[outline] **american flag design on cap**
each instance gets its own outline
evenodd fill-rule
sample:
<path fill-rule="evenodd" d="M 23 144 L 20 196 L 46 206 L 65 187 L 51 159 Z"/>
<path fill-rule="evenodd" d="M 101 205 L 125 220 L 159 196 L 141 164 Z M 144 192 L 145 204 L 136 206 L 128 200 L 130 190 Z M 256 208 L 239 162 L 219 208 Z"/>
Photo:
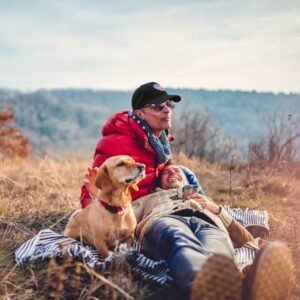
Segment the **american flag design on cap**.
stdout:
<path fill-rule="evenodd" d="M 157 90 L 161 91 L 165 91 L 165 90 L 160 84 L 156 83 L 152 86 Z"/>

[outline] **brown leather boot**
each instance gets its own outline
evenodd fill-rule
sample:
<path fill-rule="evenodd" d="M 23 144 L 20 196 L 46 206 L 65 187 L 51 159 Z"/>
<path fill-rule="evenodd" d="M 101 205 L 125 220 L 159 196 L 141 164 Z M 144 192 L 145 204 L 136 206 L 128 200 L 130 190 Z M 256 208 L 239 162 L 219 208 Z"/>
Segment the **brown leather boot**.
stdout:
<path fill-rule="evenodd" d="M 192 285 L 190 299 L 193 300 L 237 300 L 241 299 L 242 276 L 240 272 L 236 266 L 232 258 L 219 254 L 215 254 L 206 261 L 196 275 Z"/>
<path fill-rule="evenodd" d="M 279 242 L 270 242 L 265 244 L 257 254 L 254 262 L 247 273 L 243 281 L 243 300 L 272 300 L 287 299 L 291 291 L 293 280 L 293 265 L 291 253 L 287 246 Z"/>

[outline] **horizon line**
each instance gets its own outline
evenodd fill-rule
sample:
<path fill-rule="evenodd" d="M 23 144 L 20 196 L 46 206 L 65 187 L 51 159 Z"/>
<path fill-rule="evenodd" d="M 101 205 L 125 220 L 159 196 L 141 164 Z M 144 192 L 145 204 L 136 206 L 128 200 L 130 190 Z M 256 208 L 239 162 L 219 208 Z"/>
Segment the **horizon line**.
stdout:
<path fill-rule="evenodd" d="M 46 88 L 42 87 L 38 88 L 9 88 L 0 86 L 0 90 L 15 92 L 20 92 L 26 94 L 42 91 L 65 90 L 89 90 L 103 92 L 133 92 L 137 87 L 130 89 L 131 88 L 126 89 L 122 88 L 114 88 L 92 87 L 56 87 Z M 271 93 L 273 94 L 300 95 L 300 91 L 280 91 L 249 89 L 227 88 L 216 88 L 194 87 L 180 87 L 164 86 L 166 90 L 170 89 L 175 90 L 187 90 L 198 91 L 202 90 L 214 92 L 235 92 L 256 93 L 260 93 L 264 94 Z"/>

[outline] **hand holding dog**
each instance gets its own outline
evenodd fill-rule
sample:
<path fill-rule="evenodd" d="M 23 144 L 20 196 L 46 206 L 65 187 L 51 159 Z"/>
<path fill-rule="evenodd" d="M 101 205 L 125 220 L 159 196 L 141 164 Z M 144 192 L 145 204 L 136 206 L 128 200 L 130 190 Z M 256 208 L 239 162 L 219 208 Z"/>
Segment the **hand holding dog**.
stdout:
<path fill-rule="evenodd" d="M 91 196 L 96 197 L 98 192 L 98 189 L 95 184 L 98 172 L 99 172 L 99 168 L 98 167 L 92 168 L 90 166 L 85 174 L 85 178 L 84 182 Z"/>

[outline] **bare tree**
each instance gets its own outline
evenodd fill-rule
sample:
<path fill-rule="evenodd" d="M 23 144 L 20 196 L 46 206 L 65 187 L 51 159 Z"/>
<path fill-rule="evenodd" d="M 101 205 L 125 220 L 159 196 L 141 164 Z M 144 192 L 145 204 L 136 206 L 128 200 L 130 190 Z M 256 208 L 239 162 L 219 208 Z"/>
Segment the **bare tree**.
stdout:
<path fill-rule="evenodd" d="M 268 116 L 265 121 L 268 131 L 267 135 L 263 137 L 258 141 L 252 142 L 249 145 L 249 152 L 251 160 L 258 163 L 261 162 L 266 162 L 274 165 L 278 165 L 283 162 L 287 162 L 289 163 L 296 160 L 300 158 L 300 132 L 299 119 L 295 118 L 291 113 L 287 114 L 277 112 L 272 115 Z"/>
<path fill-rule="evenodd" d="M 219 128 L 215 123 L 211 116 L 191 107 L 187 107 L 182 112 L 178 119 L 174 119 L 174 129 L 171 133 L 175 136 L 175 140 L 172 145 L 172 150 L 176 153 L 183 152 L 189 157 L 195 156 L 207 160 L 211 162 L 224 160 L 228 158 L 232 151 L 236 150 L 237 146 L 236 140 L 232 137 L 222 135 L 222 134 Z"/>

